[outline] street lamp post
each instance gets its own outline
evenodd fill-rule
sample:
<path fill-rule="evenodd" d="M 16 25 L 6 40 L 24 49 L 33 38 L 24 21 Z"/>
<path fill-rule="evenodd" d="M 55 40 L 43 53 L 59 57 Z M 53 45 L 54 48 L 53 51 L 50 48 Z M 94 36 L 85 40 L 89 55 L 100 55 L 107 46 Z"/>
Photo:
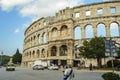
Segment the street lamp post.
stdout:
<path fill-rule="evenodd" d="M 3 57 L 3 52 L 1 52 L 1 66 L 3 64 L 3 60 L 2 55 Z"/>
<path fill-rule="evenodd" d="M 117 42 L 113 41 L 110 37 L 110 40 L 105 40 L 105 56 L 113 58 L 116 57 L 117 55 L 115 44 Z M 112 58 L 111 64 L 112 62 L 112 70 L 114 73 L 114 63 Z"/>

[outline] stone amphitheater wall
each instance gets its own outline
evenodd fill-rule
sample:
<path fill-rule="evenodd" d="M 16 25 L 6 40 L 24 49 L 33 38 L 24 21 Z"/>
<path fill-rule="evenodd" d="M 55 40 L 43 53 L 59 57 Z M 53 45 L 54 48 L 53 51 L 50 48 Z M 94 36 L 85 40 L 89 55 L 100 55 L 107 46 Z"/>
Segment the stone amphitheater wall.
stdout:
<path fill-rule="evenodd" d="M 80 57 L 76 58 L 75 53 L 74 47 L 77 45 L 82 45 L 83 41 L 86 39 L 90 40 L 89 39 L 91 38 L 86 38 L 85 30 L 87 25 L 92 25 L 93 31 L 94 36 L 92 37 L 97 36 L 97 30 L 98 24 L 104 24 L 105 26 L 106 34 L 106 38 L 108 38 L 112 37 L 116 42 L 120 42 L 120 1 L 113 1 L 109 2 L 106 2 L 96 3 L 85 5 L 78 6 L 71 8 L 67 7 L 66 9 L 61 10 L 58 12 L 57 12 L 55 16 L 50 16 L 45 18 L 41 18 L 38 20 L 34 22 L 27 28 L 25 32 L 25 36 L 23 48 L 23 56 L 22 63 L 24 67 L 31 67 L 34 63 L 34 61 L 39 60 L 52 60 L 53 62 L 53 63 L 57 64 L 57 65 L 61 63 L 64 64 L 74 64 L 74 67 L 76 63 L 80 61 L 84 61 L 85 62 L 85 66 L 89 66 L 86 64 L 90 63 L 89 61 Z M 118 25 L 118 29 L 119 35 L 117 36 L 111 36 L 110 31 L 110 27 L 111 23 L 115 23 Z M 81 27 L 81 39 L 75 39 L 75 36 L 74 31 L 77 25 Z M 67 48 L 67 55 L 61 56 L 60 56 L 61 54 L 60 49 L 62 49 L 61 47 Z M 54 47 L 54 45 L 56 50 L 57 48 L 56 54 L 52 54 L 51 51 L 52 47 Z M 96 62 L 93 61 L 93 64 L 96 65 Z M 65 61 L 66 59 L 66 63 L 61 62 L 64 61 Z M 74 62 L 75 61 L 77 62 Z"/>

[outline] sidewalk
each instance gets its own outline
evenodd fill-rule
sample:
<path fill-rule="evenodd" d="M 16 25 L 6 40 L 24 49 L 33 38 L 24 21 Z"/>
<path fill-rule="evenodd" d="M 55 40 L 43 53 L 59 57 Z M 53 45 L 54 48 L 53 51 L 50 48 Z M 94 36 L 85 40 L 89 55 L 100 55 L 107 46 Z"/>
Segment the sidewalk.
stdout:
<path fill-rule="evenodd" d="M 75 71 L 86 72 L 114 72 L 111 70 L 106 70 L 94 69 L 90 71 L 89 69 L 78 69 L 80 70 L 74 69 Z M 120 73 L 120 71 L 118 71 L 114 70 L 115 73 Z"/>

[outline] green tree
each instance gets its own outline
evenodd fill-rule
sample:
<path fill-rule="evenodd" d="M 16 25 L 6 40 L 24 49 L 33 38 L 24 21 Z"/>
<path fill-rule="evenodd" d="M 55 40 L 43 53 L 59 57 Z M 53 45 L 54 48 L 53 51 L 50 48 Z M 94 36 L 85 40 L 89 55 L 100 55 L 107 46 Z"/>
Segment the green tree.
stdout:
<path fill-rule="evenodd" d="M 118 56 L 115 58 L 120 59 L 120 47 L 117 47 L 117 52 Z"/>
<path fill-rule="evenodd" d="M 93 38 L 88 42 L 86 39 L 83 43 L 83 45 L 80 49 L 81 54 L 83 57 L 91 59 L 92 58 L 97 59 L 97 63 L 98 67 L 101 67 L 102 65 L 101 66 L 102 62 L 102 58 L 106 57 L 105 56 L 105 49 L 104 38 L 100 37 L 97 37 Z"/>
<path fill-rule="evenodd" d="M 19 63 L 20 65 L 22 58 L 22 54 L 20 54 L 18 48 L 16 52 L 13 56 L 13 60 L 12 58 L 13 62 L 13 63 L 18 64 Z"/>
<path fill-rule="evenodd" d="M 2 63 L 0 65 L 3 65 L 8 63 L 11 57 L 7 55 L 3 55 L 1 56 L 0 54 L 0 59 L 2 56 Z"/>

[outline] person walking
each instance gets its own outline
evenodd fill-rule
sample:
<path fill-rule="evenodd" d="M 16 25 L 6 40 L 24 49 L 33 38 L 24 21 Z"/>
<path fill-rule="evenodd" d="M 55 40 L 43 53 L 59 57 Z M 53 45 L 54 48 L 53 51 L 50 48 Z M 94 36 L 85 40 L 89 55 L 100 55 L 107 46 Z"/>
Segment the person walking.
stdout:
<path fill-rule="evenodd" d="M 67 65 L 65 70 L 63 74 L 64 74 L 64 76 L 63 80 L 73 80 L 74 76 L 74 72 L 71 65 Z"/>
<path fill-rule="evenodd" d="M 77 65 L 78 67 L 78 71 L 80 68 L 80 63 L 78 63 Z"/>
<path fill-rule="evenodd" d="M 90 71 L 93 69 L 92 64 L 91 62 L 89 66 Z"/>

